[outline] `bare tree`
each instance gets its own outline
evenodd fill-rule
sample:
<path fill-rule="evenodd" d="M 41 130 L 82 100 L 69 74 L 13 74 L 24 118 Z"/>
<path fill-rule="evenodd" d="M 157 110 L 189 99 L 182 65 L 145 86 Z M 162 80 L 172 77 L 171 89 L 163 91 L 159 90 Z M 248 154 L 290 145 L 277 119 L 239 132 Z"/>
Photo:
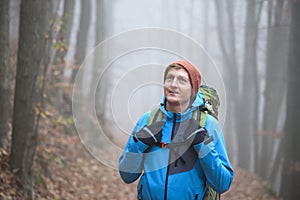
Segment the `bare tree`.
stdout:
<path fill-rule="evenodd" d="M 97 11 L 96 9 L 96 25 L 95 32 L 96 30 L 95 37 L 95 43 L 97 50 L 95 51 L 97 55 L 94 56 L 92 72 L 91 88 L 93 88 L 93 85 L 97 84 L 98 79 L 97 74 L 99 74 L 99 72 L 104 70 L 103 62 L 103 58 L 105 58 L 105 52 L 102 48 L 102 46 L 97 46 L 104 40 L 106 32 L 106 21 L 108 17 L 106 16 L 107 12 L 105 12 L 105 2 L 104 0 L 100 0 L 96 2 Z M 97 92 L 97 101 L 102 103 L 106 102 L 107 95 L 103 95 L 103 94 L 107 94 L 108 87 L 104 87 L 102 92 Z M 104 109 L 99 109 L 101 110 L 97 110 L 97 114 L 101 117 L 105 116 L 104 115 Z M 93 97 L 93 92 L 96 92 L 90 90 L 89 93 L 89 97 Z M 109 81 L 105 77 L 104 80 L 106 84 Z M 100 52 L 103 54 L 99 55 L 99 53 Z M 111 2 L 107 3 L 111 5 Z"/>
<path fill-rule="evenodd" d="M 275 154 L 274 149 L 276 149 L 275 141 L 277 132 L 282 131 L 278 125 L 281 119 L 280 109 L 282 108 L 285 94 L 286 84 L 286 72 L 288 44 L 288 26 L 285 26 L 287 19 L 285 0 L 277 0 L 275 1 L 268 1 L 268 24 L 266 62 L 266 77 L 265 100 L 263 123 L 262 141 L 261 152 L 258 156 L 260 159 L 256 170 L 262 178 L 270 178 L 270 166 L 277 166 L 272 164 L 272 155 Z"/>
<path fill-rule="evenodd" d="M 75 64 L 74 69 L 73 69 L 71 78 L 70 83 L 74 83 L 79 67 L 82 63 L 85 58 L 86 54 L 87 40 L 88 33 L 88 29 L 90 24 L 91 18 L 91 0 L 81 0 L 81 12 L 80 21 L 79 30 L 77 38 L 77 43 L 75 55 Z"/>
<path fill-rule="evenodd" d="M 257 49 L 257 39 L 258 21 L 260 13 L 258 8 L 257 3 L 250 0 L 247 0 L 246 5 L 245 41 L 245 45 L 243 65 L 243 76 L 242 91 L 241 97 L 239 102 L 237 118 L 238 130 L 238 143 L 239 153 L 238 162 L 239 166 L 247 169 L 251 169 L 251 159 L 253 154 L 253 149 L 250 145 L 254 145 L 254 134 L 257 130 L 258 118 L 258 114 L 257 110 L 258 106 L 258 89 L 257 66 L 257 59 L 256 55 Z"/>
<path fill-rule="evenodd" d="M 6 148 L 8 141 L 8 124 L 10 109 L 10 75 L 9 71 L 10 67 L 9 38 L 9 0 L 4 0 L 0 2 L 0 59 L 0 114 L 0 147 Z"/>
<path fill-rule="evenodd" d="M 74 8 L 75 4 L 74 0 L 64 0 L 63 13 L 61 22 L 61 26 L 59 32 L 58 36 L 57 34 L 56 47 L 56 52 L 54 62 L 57 63 L 63 63 L 64 65 L 65 61 L 64 60 L 68 49 L 73 21 Z"/>
<path fill-rule="evenodd" d="M 53 66 L 51 68 L 51 85 L 49 89 L 50 93 L 49 98 L 51 102 L 56 108 L 60 110 L 64 109 L 63 104 L 63 98 L 64 90 L 67 86 L 66 82 L 68 82 L 64 80 L 64 73 L 66 66 L 66 61 L 65 59 L 69 46 L 71 34 L 71 30 L 73 22 L 74 9 L 75 5 L 75 0 L 64 0 L 64 5 L 61 23 L 60 29 L 56 39 L 55 50 L 56 50 L 55 55 Z"/>
<path fill-rule="evenodd" d="M 10 165 L 13 171 L 16 171 L 21 181 L 28 198 L 32 198 L 32 167 L 36 148 L 37 126 L 38 128 L 37 118 L 38 116 L 36 110 L 38 110 L 40 105 L 38 101 L 42 95 L 41 81 L 44 77 L 40 76 L 41 68 L 46 47 L 45 43 L 47 35 L 45 33 L 50 21 L 50 0 L 43 1 L 37 0 L 22 0 L 21 3 L 20 16 L 20 20 L 18 58 L 16 80 L 13 117 L 13 125 L 12 142 L 10 158 Z"/>
<path fill-rule="evenodd" d="M 300 79 L 300 45 L 299 47 L 300 39 L 300 1 L 290 1 L 291 7 L 291 24 L 289 41 L 290 45 L 289 49 L 288 66 L 288 78 L 287 109 L 287 117 L 285 126 L 284 145 L 284 162 L 282 176 L 281 192 L 281 196 L 285 199 L 300 199 L 300 153 L 300 144 L 299 146 L 300 136 L 299 132 L 300 130 L 300 125 L 299 121 L 300 117 L 299 107 L 300 97 L 299 89 Z"/>
<path fill-rule="evenodd" d="M 238 68 L 236 46 L 236 36 L 234 22 L 234 1 L 227 0 L 225 1 L 219 1 L 215 0 L 214 2 L 216 7 L 217 18 L 217 22 L 218 34 L 221 51 L 224 61 L 224 66 L 227 68 L 224 72 L 224 78 L 227 88 L 226 90 L 227 94 L 226 96 L 230 98 L 227 99 L 228 105 L 228 113 L 227 115 L 230 120 L 227 120 L 225 128 L 225 132 L 231 133 L 233 139 L 227 140 L 229 149 L 230 152 L 234 152 L 233 148 L 235 139 L 233 135 L 236 130 L 236 121 L 234 116 L 236 116 L 236 106 L 238 103 L 238 98 L 231 98 L 234 96 L 238 97 L 239 85 L 238 72 Z"/>

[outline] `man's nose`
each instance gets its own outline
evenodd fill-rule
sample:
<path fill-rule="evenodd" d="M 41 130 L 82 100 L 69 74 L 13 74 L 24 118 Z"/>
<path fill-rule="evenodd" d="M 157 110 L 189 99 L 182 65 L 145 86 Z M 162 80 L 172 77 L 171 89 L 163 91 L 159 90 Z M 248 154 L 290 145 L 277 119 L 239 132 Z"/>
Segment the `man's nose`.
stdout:
<path fill-rule="evenodd" d="M 172 88 L 173 87 L 177 87 L 178 85 L 177 78 L 174 78 L 171 83 Z"/>

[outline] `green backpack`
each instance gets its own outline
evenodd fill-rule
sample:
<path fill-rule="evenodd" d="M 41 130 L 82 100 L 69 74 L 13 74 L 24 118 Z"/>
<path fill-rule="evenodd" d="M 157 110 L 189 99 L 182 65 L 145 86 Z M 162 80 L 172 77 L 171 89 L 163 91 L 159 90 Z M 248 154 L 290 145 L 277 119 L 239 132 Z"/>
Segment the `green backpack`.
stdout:
<path fill-rule="evenodd" d="M 201 127 L 205 127 L 207 117 L 207 113 L 208 114 L 218 119 L 218 109 L 220 105 L 219 97 L 218 96 L 217 91 L 213 88 L 205 85 L 201 85 L 199 89 L 199 90 L 202 94 L 202 96 L 204 104 L 198 109 L 193 112 L 193 119 L 198 120 Z M 152 110 L 149 117 L 147 125 L 151 125 L 154 122 L 158 122 L 163 120 L 163 114 L 160 110 L 158 106 Z M 206 182 L 206 192 L 204 196 L 203 200 L 219 200 L 221 195 L 219 194 Z M 149 148 L 148 151 L 150 150 Z"/>
<path fill-rule="evenodd" d="M 202 94 L 202 96 L 204 103 L 204 107 L 207 113 L 211 115 L 217 119 L 218 119 L 218 111 L 220 104 L 219 95 L 218 97 L 217 91 L 213 88 L 205 85 L 201 85 L 199 90 Z"/>

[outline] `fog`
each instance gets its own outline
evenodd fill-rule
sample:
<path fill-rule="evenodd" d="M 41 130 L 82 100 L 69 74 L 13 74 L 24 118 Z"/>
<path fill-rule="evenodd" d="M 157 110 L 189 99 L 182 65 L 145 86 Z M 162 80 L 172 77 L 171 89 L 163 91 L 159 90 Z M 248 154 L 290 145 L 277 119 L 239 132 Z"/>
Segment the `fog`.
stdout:
<path fill-rule="evenodd" d="M 91 117 L 100 125 L 102 133 L 109 138 L 109 142 L 115 145 L 120 153 L 136 123 L 143 113 L 151 110 L 163 100 L 163 75 L 165 67 L 172 62 L 179 59 L 187 59 L 196 65 L 202 74 L 202 83 L 214 87 L 218 92 L 221 102 L 219 113 L 219 120 L 225 135 L 229 155 L 234 165 L 246 168 L 259 174 L 266 179 L 271 180 L 277 193 L 279 192 L 281 177 L 281 170 L 276 165 L 282 166 L 276 158 L 280 155 L 281 138 L 275 137 L 284 130 L 286 114 L 286 87 L 285 78 L 287 73 L 288 55 L 288 39 L 290 18 L 288 3 L 284 1 L 265 2 L 237 1 L 182 1 L 141 1 L 135 0 L 103 1 L 101 5 L 97 7 L 100 1 L 92 0 L 90 13 L 82 13 L 80 3 L 76 2 L 71 37 L 70 49 L 68 53 L 69 62 L 72 62 L 80 28 L 80 18 L 84 15 L 90 15 L 91 19 L 87 38 L 86 55 L 80 66 L 80 71 L 75 84 L 75 88 L 80 90 L 80 96 L 74 96 L 78 99 L 78 107 L 82 106 L 92 107 L 97 116 Z M 97 18 L 96 13 L 101 11 L 103 18 Z M 102 23 L 101 27 L 97 27 L 98 19 Z M 97 36 L 101 33 L 102 39 L 97 41 Z M 65 72 L 66 76 L 70 75 L 71 70 Z M 283 114 L 276 116 L 279 112 Z"/>
<path fill-rule="evenodd" d="M 221 125 L 225 139 L 228 155 L 235 169 L 242 168 L 255 173 L 263 180 L 270 182 L 270 190 L 288 199 L 294 195 L 298 195 L 300 163 L 298 146 L 299 138 L 299 111 L 298 106 L 300 99 L 299 88 L 299 32 L 299 2 L 287 0 L 257 1 L 245 0 L 214 0 L 210 1 L 198 0 L 115 0 L 53 0 L 30 6 L 21 3 L 21 0 L 10 0 L 10 10 L 2 16 L 10 26 L 1 27 L 4 35 L 10 35 L 2 42 L 6 42 L 1 54 L 4 61 L 3 73 L 12 68 L 12 74 L 18 70 L 26 79 L 15 77 L 11 80 L 22 89 L 11 95 L 3 93 L 4 110 L 3 124 L 8 124 L 11 117 L 6 102 L 11 101 L 11 96 L 23 97 L 35 90 L 39 102 L 27 101 L 33 114 L 26 124 L 20 119 L 19 124 L 34 127 L 39 127 L 40 116 L 36 117 L 37 107 L 42 106 L 39 112 L 41 116 L 45 100 L 69 119 L 66 123 L 74 127 L 82 143 L 95 159 L 112 168 L 117 170 L 118 160 L 129 137 L 141 116 L 160 104 L 164 100 L 163 83 L 164 70 L 173 61 L 182 59 L 191 61 L 201 71 L 202 83 L 216 89 L 221 102 L 218 119 Z M 31 129 L 27 129 L 26 140 L 33 144 L 31 139 L 36 137 Z M 45 14 L 35 21 L 30 18 L 39 12 Z M 3 74 L 3 83 L 9 85 L 9 75 Z M 17 98 L 14 103 L 23 105 L 25 99 Z M 23 134 L 22 126 L 10 128 Z M 16 142 L 14 149 L 25 152 Z M 33 8 L 37 12 L 30 15 L 26 12 Z M 22 58 L 30 67 L 22 66 Z M 14 111 L 23 114 L 25 107 L 18 110 Z M 27 11 L 21 12 L 20 5 L 29 6 L 22 8 Z M 26 82 L 27 78 L 32 78 L 32 84 Z M 35 144 L 29 149 L 35 152 Z M 10 55 L 6 52 L 9 45 Z M 5 132 L 10 132 L 7 125 Z M 32 56 L 38 60 L 27 58 Z M 37 36 L 33 38 L 32 31 Z M 21 139 L 15 141 L 24 143 Z M 12 62 L 6 66 L 8 60 Z"/>

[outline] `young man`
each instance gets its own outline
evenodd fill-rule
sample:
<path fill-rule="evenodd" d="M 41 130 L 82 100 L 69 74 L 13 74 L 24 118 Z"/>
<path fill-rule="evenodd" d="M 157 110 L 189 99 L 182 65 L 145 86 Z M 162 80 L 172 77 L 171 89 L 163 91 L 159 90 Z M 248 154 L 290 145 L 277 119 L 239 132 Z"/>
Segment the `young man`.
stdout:
<path fill-rule="evenodd" d="M 233 171 L 228 158 L 225 146 L 224 137 L 220 126 L 217 120 L 211 116 L 207 114 L 205 128 L 199 126 L 199 122 L 193 118 L 193 113 L 203 104 L 202 95 L 198 91 L 201 81 L 201 75 L 195 66 L 188 61 L 180 60 L 171 64 L 166 68 L 164 76 L 164 99 L 160 106 L 159 111 L 163 114 L 161 120 L 153 121 L 149 124 L 151 112 L 145 113 L 138 122 L 129 139 L 119 162 L 119 169 L 121 177 L 125 183 L 131 183 L 138 179 L 143 172 L 138 185 L 138 199 L 148 200 L 161 199 L 177 200 L 202 199 L 205 195 L 207 182 L 217 193 L 222 193 L 228 190 L 231 184 L 233 177 Z"/>

